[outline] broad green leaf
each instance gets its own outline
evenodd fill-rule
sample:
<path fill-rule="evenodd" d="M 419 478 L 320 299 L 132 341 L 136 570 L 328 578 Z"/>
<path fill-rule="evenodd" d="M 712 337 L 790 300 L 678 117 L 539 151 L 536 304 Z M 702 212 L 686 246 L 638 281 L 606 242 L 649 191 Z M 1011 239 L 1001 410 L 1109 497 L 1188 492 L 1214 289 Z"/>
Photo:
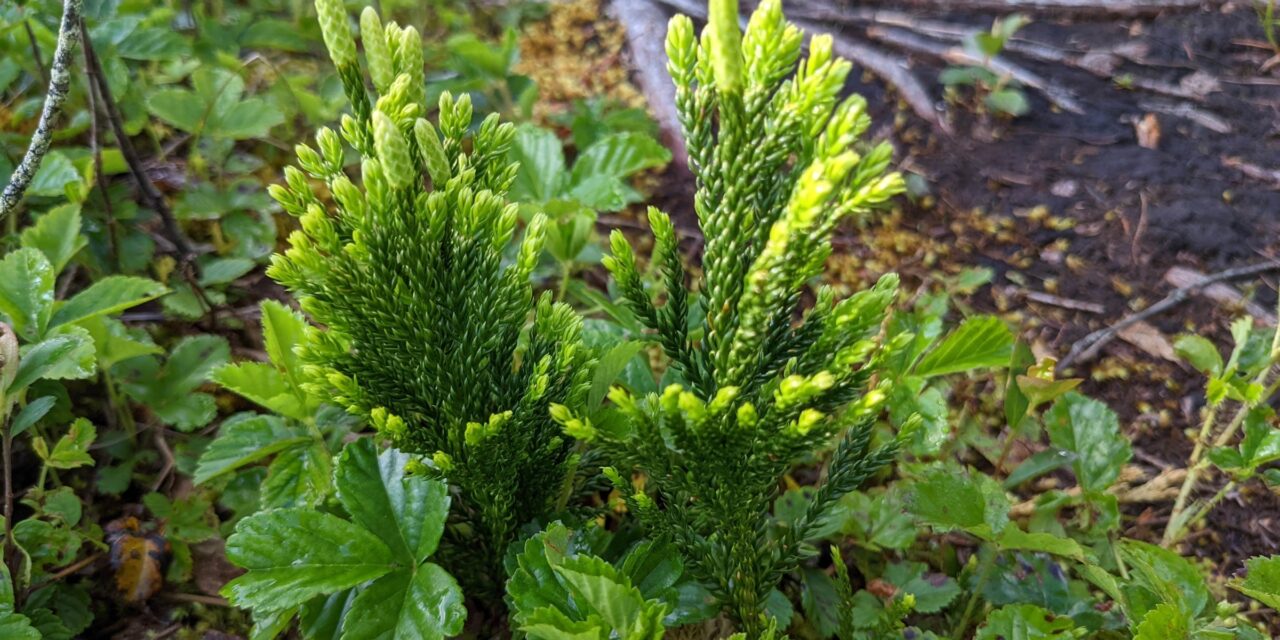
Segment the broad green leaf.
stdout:
<path fill-rule="evenodd" d="M 244 80 L 234 73 L 215 67 L 202 66 L 191 75 L 193 89 L 167 88 L 153 91 L 147 100 L 147 108 L 153 115 L 186 132 L 236 140 L 265 136 L 272 127 L 283 122 L 283 116 L 273 104 L 260 98 L 244 98 Z"/>
<path fill-rule="evenodd" d="M 564 155 L 561 142 L 552 131 L 530 124 L 522 124 L 517 129 L 511 148 L 511 159 L 519 163 L 519 168 L 511 190 L 511 197 L 516 200 L 537 203 L 547 202 L 559 195 L 566 176 Z"/>
<path fill-rule="evenodd" d="M 580 555 L 572 558 L 566 558 L 553 568 L 570 589 L 576 601 L 588 607 L 623 638 L 647 637 L 665 614 L 666 607 L 657 601 L 646 601 L 641 593 L 609 563 L 594 556 Z"/>
<path fill-rule="evenodd" d="M 299 629 L 306 640 L 340 640 L 343 620 L 352 605 L 357 589 L 353 588 L 314 598 L 298 609 Z"/>
<path fill-rule="evenodd" d="M 1244 421 L 1244 433 L 1239 446 L 1239 454 L 1244 465 L 1252 469 L 1280 459 L 1280 429 L 1273 428 L 1270 421 L 1274 416 L 1274 411 L 1266 404 L 1256 406 L 1250 409 Z"/>
<path fill-rule="evenodd" d="M 23 433 L 46 415 L 56 403 L 56 396 L 43 396 L 30 402 L 15 416 L 10 425 L 10 435 L 15 438 Z"/>
<path fill-rule="evenodd" d="M 1246 572 L 1243 579 L 1234 580 L 1228 584 L 1234 589 L 1258 601 L 1274 610 L 1280 610 L 1280 555 L 1268 557 L 1256 557 L 1246 561 Z"/>
<path fill-rule="evenodd" d="M 1057 447 L 1075 454 L 1072 466 L 1081 488 L 1090 493 L 1105 491 L 1117 478 L 1122 468 L 1133 455 L 1129 442 L 1120 432 L 1117 416 L 1103 403 L 1073 392 L 1061 397 L 1046 414 L 1044 420 L 1051 442 Z"/>
<path fill-rule="evenodd" d="M 264 507 L 319 506 L 331 495 L 333 463 L 328 450 L 322 442 L 314 442 L 309 446 L 300 446 L 280 451 L 268 468 L 268 476 L 262 487 L 261 502 Z"/>
<path fill-rule="evenodd" d="M 254 625 L 250 633 L 249 640 L 272 640 L 288 630 L 297 612 L 296 607 L 282 610 L 255 614 Z"/>
<path fill-rule="evenodd" d="M 1048 533 L 1025 533 L 1017 526 L 1010 526 L 1005 528 L 997 541 L 998 547 L 1003 550 L 1012 551 L 1027 551 L 1045 553 L 1070 558 L 1079 561 L 1084 561 L 1084 552 L 1081 546 L 1074 540 Z"/>
<path fill-rule="evenodd" d="M 1185 335 L 1179 337 L 1174 344 L 1175 352 L 1198 370 L 1211 376 L 1216 377 L 1221 375 L 1223 371 L 1223 359 L 1216 346 L 1206 338 L 1196 335 Z"/>
<path fill-rule="evenodd" d="M 185 338 L 176 345 L 163 366 L 151 361 L 122 386 L 130 396 L 146 404 L 163 420 L 181 430 L 188 431 L 207 424 L 216 414 L 216 406 L 211 395 L 196 392 L 197 388 L 204 384 L 212 372 L 229 360 L 229 346 L 223 337 L 211 335 L 198 335 Z"/>
<path fill-rule="evenodd" d="M 580 184 L 593 176 L 607 176 L 617 179 L 625 178 L 639 171 L 663 166 L 672 159 L 670 151 L 650 135 L 636 132 L 625 132 L 610 135 L 598 140 L 579 155 L 574 163 L 570 179 L 570 186 Z"/>
<path fill-rule="evenodd" d="M 29 340 L 34 340 L 42 336 L 51 313 L 54 301 L 54 283 L 56 274 L 49 261 L 39 249 L 23 248 L 9 253 L 0 262 L 0 312 L 7 316 L 15 332 Z"/>
<path fill-rule="evenodd" d="M 413 570 L 401 569 L 378 579 L 356 595 L 344 620 L 342 638 L 349 640 L 362 640 L 368 638 L 384 638 L 390 640 L 437 640 L 458 635 L 462 630 L 467 613 L 462 592 L 455 579 L 435 563 L 426 563 Z"/>
<path fill-rule="evenodd" d="M 253 259 L 231 257 L 213 259 L 204 264 L 200 275 L 199 284 L 203 286 L 210 286 L 228 284 L 252 271 L 257 264 Z"/>
<path fill-rule="evenodd" d="M 1012 489 L 1028 481 L 1053 471 L 1070 463 L 1076 458 L 1075 454 L 1055 447 L 1043 450 L 1034 454 L 1025 460 L 1006 478 L 1004 485 L 1006 489 Z"/>
<path fill-rule="evenodd" d="M 190 47 L 184 37 L 173 29 L 163 26 L 138 28 L 131 35 L 120 42 L 116 47 L 116 53 L 123 58 L 153 61 L 171 61 L 190 54 Z"/>
<path fill-rule="evenodd" d="M 1146 588 L 1158 597 L 1160 602 L 1171 604 L 1194 616 L 1203 611 L 1210 601 L 1211 597 L 1202 572 L 1188 560 L 1169 550 L 1136 540 L 1123 540 L 1119 546 L 1121 553 L 1129 567 L 1133 583 Z M 1145 611 L 1129 611 L 1132 617 L 1137 618 L 1145 615 Z"/>
<path fill-rule="evenodd" d="M 446 485 L 439 481 L 405 475 L 405 467 L 413 456 L 391 448 L 379 454 L 372 438 L 362 438 L 347 445 L 339 458 L 335 479 L 338 498 L 354 521 L 360 524 L 383 540 L 396 557 L 406 564 L 413 565 L 423 560 L 434 552 L 443 531 L 449 508 L 449 499 Z"/>
<path fill-rule="evenodd" d="M 895 586 L 899 592 L 913 594 L 916 600 L 915 611 L 926 614 L 932 614 L 940 612 L 950 605 L 962 591 L 956 580 L 950 577 L 939 574 L 929 574 L 927 564 L 915 562 L 898 562 L 888 566 L 882 576 L 883 580 Z"/>
<path fill-rule="evenodd" d="M 52 337 L 38 343 L 23 351 L 16 374 L 9 386 L 7 393 L 15 393 L 26 388 L 39 379 L 69 379 L 86 377 L 93 374 L 93 345 L 86 332 L 82 330 Z M 86 353 L 89 359 L 88 363 L 84 362 Z"/>
<path fill-rule="evenodd" d="M 313 417 L 297 396 L 294 389 L 289 387 L 279 370 L 267 363 L 253 362 L 244 362 L 222 366 L 211 375 L 210 380 L 278 414 L 298 420 L 304 421 Z"/>
<path fill-rule="evenodd" d="M 29 195 L 49 197 L 67 197 L 69 188 L 78 190 L 83 184 L 84 179 L 73 161 L 63 152 L 55 149 L 47 154 L 31 181 L 27 191 Z"/>
<path fill-rule="evenodd" d="M 171 125 L 185 132 L 192 133 L 200 131 L 205 117 L 205 104 L 199 97 L 189 90 L 177 88 L 152 90 L 146 98 L 146 105 L 151 114 Z"/>
<path fill-rule="evenodd" d="M 78 326 L 85 328 L 93 340 L 100 368 L 109 369 L 118 363 L 140 356 L 163 354 L 163 349 L 155 344 L 144 329 L 128 327 L 118 320 L 101 316 L 79 321 Z"/>
<path fill-rule="evenodd" d="M 909 510 L 920 520 L 941 530 L 961 529 L 987 539 L 1002 532 L 1008 523 L 1009 501 L 1002 488 L 994 480 L 983 474 L 966 474 L 949 467 L 937 466 L 926 472 L 924 477 L 911 483 L 909 487 Z"/>
<path fill-rule="evenodd" d="M 299 389 L 303 377 L 301 360 L 295 350 L 305 343 L 307 326 L 305 318 L 295 311 L 274 300 L 266 300 L 261 304 L 264 340 L 268 354 L 273 364 L 282 371 L 295 388 Z"/>
<path fill-rule="evenodd" d="M 1038 606 L 1026 604 L 1005 606 L 992 612 L 977 633 L 974 640 L 1067 640 L 1079 637 L 1075 632 L 1077 626 L 1070 617 L 1057 615 Z"/>
<path fill-rule="evenodd" d="M 1024 92 L 1016 88 L 1005 88 L 987 94 L 983 101 L 992 112 L 1016 117 L 1027 114 L 1030 110 L 1030 104 Z"/>
<path fill-rule="evenodd" d="M 196 484 L 200 484 L 282 451 L 310 443 L 313 438 L 303 429 L 294 427 L 276 416 L 243 414 L 226 420 L 220 428 L 218 437 L 212 441 L 199 458 L 193 480 Z"/>
<path fill-rule="evenodd" d="M 111 315 L 157 298 L 167 292 L 167 288 L 158 282 L 145 278 L 114 275 L 105 277 L 74 296 L 57 309 L 50 322 L 51 327 L 77 322 L 100 315 Z"/>
<path fill-rule="evenodd" d="M 249 571 L 227 584 L 220 592 L 235 605 L 263 612 L 269 612 L 299 606 L 314 597 L 347 589 L 387 574 L 394 569 L 392 553 L 378 537 L 361 527 L 330 514 L 303 508 L 266 510 L 241 520 L 225 546 L 228 560 Z"/>
<path fill-rule="evenodd" d="M 590 410 L 600 406 L 610 387 L 627 366 L 630 361 L 643 349 L 645 343 L 638 341 L 626 341 L 615 345 L 603 354 L 596 363 L 592 378 L 592 385 L 589 392 L 587 406 Z"/>
<path fill-rule="evenodd" d="M 1031 405 L 1030 401 L 1020 388 L 1017 382 L 1017 376 L 1025 374 L 1028 368 L 1035 363 L 1035 357 L 1030 348 L 1023 341 L 1017 341 L 1013 348 L 1007 372 L 1005 387 L 1004 410 L 1007 425 L 1011 431 L 1011 435 L 1017 432 Z"/>
<path fill-rule="evenodd" d="M 1165 603 L 1159 605 L 1147 612 L 1141 621 L 1137 626 L 1134 640 L 1190 640 L 1191 636 L 1188 617 L 1177 605 L 1170 603 Z"/>
<path fill-rule="evenodd" d="M 536 640 L 607 640 L 611 637 L 610 630 L 597 616 L 587 620 L 574 620 L 559 610 L 549 607 L 532 611 L 526 618 L 526 622 L 519 627 L 527 636 Z"/>
<path fill-rule="evenodd" d="M 26 616 L 11 612 L 0 612 L 0 638 L 7 640 L 42 640 L 42 634 L 30 624 L 32 623 Z"/>
<path fill-rule="evenodd" d="M 916 375 L 928 377 L 978 369 L 1004 366 L 1010 361 L 1015 337 L 1002 320 L 993 316 L 975 316 L 967 319 L 957 328 L 945 337 L 939 345 L 924 356 L 914 369 Z"/>
<path fill-rule="evenodd" d="M 61 273 L 73 256 L 88 243 L 81 233 L 81 209 L 79 204 L 67 204 L 52 209 L 35 220 L 34 224 L 23 230 L 21 237 L 22 247 L 38 249 L 43 253 L 51 265 L 54 273 Z"/>
<path fill-rule="evenodd" d="M 89 448 L 97 437 L 96 429 L 87 419 L 81 418 L 72 422 L 67 433 L 60 438 L 44 461 L 48 467 L 60 469 L 71 469 L 83 466 L 90 466 L 94 464 L 93 458 L 88 454 Z"/>

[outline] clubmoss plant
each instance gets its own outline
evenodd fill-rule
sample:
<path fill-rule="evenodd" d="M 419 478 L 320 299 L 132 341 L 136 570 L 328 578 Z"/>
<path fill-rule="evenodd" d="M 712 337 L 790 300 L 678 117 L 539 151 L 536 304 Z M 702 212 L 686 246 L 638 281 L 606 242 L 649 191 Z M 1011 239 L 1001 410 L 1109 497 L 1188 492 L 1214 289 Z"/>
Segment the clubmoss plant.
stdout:
<path fill-rule="evenodd" d="M 311 389 L 363 417 L 400 449 L 425 456 L 424 470 L 446 477 L 457 493 L 442 548 L 443 560 L 473 595 L 497 597 L 502 581 L 501 557 L 519 526 L 552 512 L 572 465 L 571 442 L 549 416 L 550 403 L 579 406 L 587 390 L 592 357 L 580 341 L 581 319 L 567 306 L 534 297 L 529 280 L 543 243 L 545 219 L 534 216 L 509 263 L 503 257 L 517 230 L 517 210 L 505 197 L 517 170 L 506 158 L 515 129 L 490 115 L 471 136 L 472 108 L 468 97 L 441 96 L 437 126 L 426 119 L 422 42 L 414 29 L 381 22 L 371 8 L 360 17 L 360 33 L 376 99 L 367 92 L 348 18 L 339 0 L 316 0 L 324 38 L 354 109 L 342 120 L 342 135 L 322 128 L 316 136 L 317 148 L 298 146 L 299 168 L 286 169 L 286 184 L 271 191 L 289 213 L 300 217 L 301 229 L 290 236 L 290 249 L 274 258 L 269 274 L 291 290 L 318 326 L 302 355 L 318 382 Z M 342 139 L 360 152 L 360 186 L 346 175 Z M 316 184 L 324 184 L 333 201 L 321 200 Z"/>
<path fill-rule="evenodd" d="M 669 216 L 651 209 L 648 217 L 656 239 L 653 259 L 665 283 L 665 303 L 659 305 L 644 284 L 628 241 L 615 231 L 606 263 L 630 309 L 653 333 L 671 363 L 663 392 L 640 398 L 616 387 L 609 396 L 625 419 L 597 425 L 565 407 L 554 410 L 568 431 L 599 446 L 618 466 L 607 471 L 637 517 L 656 535 L 671 539 L 686 553 L 690 569 L 708 585 L 749 637 L 759 637 L 767 626 L 766 601 L 784 573 L 795 568 L 807 551 L 804 542 L 832 504 L 893 458 L 897 443 L 872 448 L 871 418 L 884 393 L 866 390 L 886 309 L 897 293 L 897 277 L 885 277 L 874 288 L 842 300 L 825 287 L 799 321 L 807 284 L 822 273 L 833 230 L 842 220 L 863 215 L 904 189 L 900 175 L 886 172 L 892 153 L 887 144 L 864 148 L 857 143 L 870 124 L 862 97 L 838 98 L 852 65 L 833 55 L 831 37 L 812 37 L 807 58 L 801 61 L 803 33 L 785 21 L 778 0 L 766 0 L 756 10 L 744 35 L 738 28 L 736 1 L 713 0 L 708 28 L 696 39 L 692 22 L 682 15 L 671 20 L 666 45 L 684 132 L 698 186 L 695 207 L 705 239 L 699 321 L 691 324 L 691 294 Z M 843 433 L 806 515 L 779 534 L 769 526 L 770 505 L 790 465 L 823 449 Z M 645 492 L 633 485 L 632 469 L 647 476 Z"/>

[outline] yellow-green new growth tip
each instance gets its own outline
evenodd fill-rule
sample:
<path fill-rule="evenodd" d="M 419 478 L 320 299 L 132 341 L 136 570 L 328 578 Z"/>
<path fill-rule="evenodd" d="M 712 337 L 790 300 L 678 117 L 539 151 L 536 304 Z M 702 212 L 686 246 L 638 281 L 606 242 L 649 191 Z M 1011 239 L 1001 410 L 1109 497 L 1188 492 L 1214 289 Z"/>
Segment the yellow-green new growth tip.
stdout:
<path fill-rule="evenodd" d="M 376 11 L 371 7 L 366 7 L 362 12 L 360 18 L 360 31 L 371 78 L 375 86 L 379 92 L 386 92 L 395 77 L 391 54 L 388 47 L 384 29 Z"/>
<path fill-rule="evenodd" d="M 374 111 L 372 118 L 375 148 L 388 182 L 393 188 L 401 188 L 411 184 L 417 174 L 410 156 L 408 144 L 403 134 L 389 116 L 379 111 Z"/>
<path fill-rule="evenodd" d="M 357 64 L 356 46 L 352 36 L 347 12 L 341 0 L 316 0 L 315 4 L 324 42 L 332 60 L 339 69 Z"/>
<path fill-rule="evenodd" d="M 450 167 L 439 135 L 434 126 L 424 118 L 418 118 L 414 125 L 414 132 L 419 151 L 433 183 L 438 188 L 442 187 L 451 177 Z"/>
<path fill-rule="evenodd" d="M 739 24 L 738 5 L 737 0 L 711 0 L 709 8 L 709 22 L 712 66 L 717 87 L 721 92 L 730 93 L 737 92 L 741 87 L 742 65 L 742 36 Z"/>

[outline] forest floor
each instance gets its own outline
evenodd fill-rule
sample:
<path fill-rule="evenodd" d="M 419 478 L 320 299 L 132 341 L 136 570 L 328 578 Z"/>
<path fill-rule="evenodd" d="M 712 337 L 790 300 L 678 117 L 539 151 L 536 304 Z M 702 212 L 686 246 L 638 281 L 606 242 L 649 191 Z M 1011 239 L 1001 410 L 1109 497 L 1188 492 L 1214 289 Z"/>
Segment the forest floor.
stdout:
<path fill-rule="evenodd" d="M 916 115 L 879 77 L 856 70 L 848 91 L 864 94 L 873 109 L 872 136 L 891 140 L 917 194 L 905 207 L 842 235 L 830 265 L 841 283 L 857 288 L 892 270 L 917 285 L 935 283 L 975 267 L 990 269 L 993 279 L 962 302 L 979 310 L 1000 312 L 1017 324 L 1037 355 L 1063 358 L 1077 340 L 1155 302 L 1196 275 L 1274 260 L 1280 245 L 1280 72 L 1252 7 L 1231 3 L 1141 17 L 1035 14 L 1005 53 L 1079 105 L 1079 114 L 1057 107 L 1038 91 L 1025 89 L 1031 109 L 1013 120 L 979 113 L 966 91 L 949 92 L 936 79 L 946 65 L 933 56 L 883 49 L 898 55 L 929 92 L 950 133 Z M 1174 355 L 1172 344 L 1178 334 L 1196 331 L 1222 345 L 1230 344 L 1229 322 L 1245 312 L 1271 323 L 1278 282 L 1274 274 L 1231 282 L 1132 327 L 1090 359 L 1073 364 L 1062 373 L 1086 379 L 1082 390 L 1111 404 L 1134 443 L 1133 474 L 1149 479 L 1186 465 L 1203 397 L 1203 377 Z M 1223 502 L 1187 544 L 1221 575 L 1231 573 L 1244 559 L 1280 550 L 1280 497 L 1260 485 L 1246 486 Z M 895 22 L 956 26 L 966 33 L 985 32 L 1001 14 L 976 11 L 920 11 L 893 16 Z M 830 6 L 815 27 L 860 42 L 872 42 L 884 26 L 842 16 L 866 16 L 868 10 Z M 1154 501 L 1128 505 L 1134 523 L 1126 536 L 1156 540 L 1168 519 L 1176 484 Z M 673 168 L 656 199 L 693 229 L 691 177 Z M 1045 51 L 1070 63 L 1044 61 Z M 882 6 L 926 4 L 882 2 Z"/>

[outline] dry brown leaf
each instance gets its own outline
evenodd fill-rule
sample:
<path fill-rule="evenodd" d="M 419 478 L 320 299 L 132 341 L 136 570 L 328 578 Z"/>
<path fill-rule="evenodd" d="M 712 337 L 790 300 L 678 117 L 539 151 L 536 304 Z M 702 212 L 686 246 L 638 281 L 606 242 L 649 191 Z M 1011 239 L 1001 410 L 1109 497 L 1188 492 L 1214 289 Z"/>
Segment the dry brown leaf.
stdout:
<path fill-rule="evenodd" d="M 105 528 L 110 549 L 110 561 L 115 574 L 115 583 L 119 594 L 126 603 L 136 604 L 144 602 L 156 594 L 163 585 L 165 568 L 170 552 L 170 544 L 160 534 L 144 532 L 137 518 L 129 516 L 111 521 Z"/>
<path fill-rule="evenodd" d="M 1148 149 L 1158 149 L 1161 137 L 1161 129 L 1158 118 L 1152 113 L 1147 113 L 1140 119 L 1136 121 L 1134 125 L 1138 143 L 1141 147 Z"/>
<path fill-rule="evenodd" d="M 1147 322 L 1139 321 L 1119 331 L 1117 335 L 1124 340 L 1137 347 L 1150 355 L 1174 362 L 1179 361 L 1172 345 L 1161 331 Z"/>

